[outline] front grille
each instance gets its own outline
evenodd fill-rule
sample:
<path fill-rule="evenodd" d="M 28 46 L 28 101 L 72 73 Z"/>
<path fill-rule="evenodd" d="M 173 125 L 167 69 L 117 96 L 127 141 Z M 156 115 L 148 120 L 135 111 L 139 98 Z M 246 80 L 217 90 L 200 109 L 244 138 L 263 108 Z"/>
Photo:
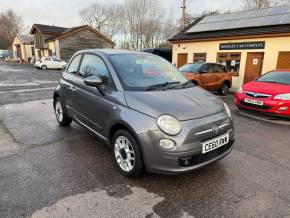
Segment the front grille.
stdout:
<path fill-rule="evenodd" d="M 250 92 L 245 92 L 245 96 L 246 95 L 250 97 L 257 98 L 267 98 L 271 96 L 272 95 L 258 93 Z"/>
<path fill-rule="evenodd" d="M 250 108 L 264 110 L 268 110 L 272 108 L 272 106 L 262 105 L 257 105 L 249 103 L 242 101 L 240 101 L 240 104 L 243 106 L 249 107 Z"/>
<path fill-rule="evenodd" d="M 233 142 L 231 140 L 228 144 L 223 146 L 219 148 L 204 154 L 201 153 L 193 156 L 192 157 L 182 158 L 179 159 L 179 165 L 184 167 L 188 167 L 204 163 L 217 157 L 229 150 L 232 146 Z M 189 165 L 185 165 L 185 161 L 189 161 L 190 164 Z"/>

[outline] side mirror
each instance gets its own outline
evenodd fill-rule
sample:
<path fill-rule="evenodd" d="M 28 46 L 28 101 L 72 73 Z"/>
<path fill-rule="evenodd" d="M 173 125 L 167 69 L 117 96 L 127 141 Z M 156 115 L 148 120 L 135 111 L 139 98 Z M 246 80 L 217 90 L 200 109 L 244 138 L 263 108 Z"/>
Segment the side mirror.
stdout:
<path fill-rule="evenodd" d="M 85 84 L 92 87 L 97 87 L 101 85 L 102 84 L 102 80 L 97 76 L 90 76 L 86 78 L 85 77 L 84 82 Z"/>

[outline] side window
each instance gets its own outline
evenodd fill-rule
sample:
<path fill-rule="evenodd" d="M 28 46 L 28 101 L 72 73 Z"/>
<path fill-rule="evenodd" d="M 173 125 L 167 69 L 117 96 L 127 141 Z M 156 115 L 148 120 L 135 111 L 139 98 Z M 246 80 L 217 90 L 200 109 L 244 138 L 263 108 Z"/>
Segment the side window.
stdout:
<path fill-rule="evenodd" d="M 53 61 L 58 62 L 62 62 L 56 58 L 52 58 Z"/>
<path fill-rule="evenodd" d="M 203 65 L 200 71 L 202 73 L 210 73 L 211 71 L 211 65 L 210 64 L 207 64 Z"/>
<path fill-rule="evenodd" d="M 89 77 L 90 76 L 98 76 L 102 81 L 104 85 L 114 88 L 114 84 L 111 77 L 110 78 L 110 74 L 105 64 L 101 58 L 95 55 L 87 54 L 83 57 L 79 72 L 79 75 L 85 78 Z"/>
<path fill-rule="evenodd" d="M 77 55 L 77 57 L 76 55 L 72 61 L 71 61 L 69 66 L 67 70 L 69 73 L 77 74 L 75 73 L 77 72 L 81 57 L 81 55 Z"/>
<path fill-rule="evenodd" d="M 213 72 L 215 73 L 219 73 L 223 72 L 223 70 L 221 66 L 221 65 L 214 64 L 213 67 Z"/>
<path fill-rule="evenodd" d="M 227 73 L 228 71 L 227 67 L 223 65 L 222 66 L 223 72 Z"/>

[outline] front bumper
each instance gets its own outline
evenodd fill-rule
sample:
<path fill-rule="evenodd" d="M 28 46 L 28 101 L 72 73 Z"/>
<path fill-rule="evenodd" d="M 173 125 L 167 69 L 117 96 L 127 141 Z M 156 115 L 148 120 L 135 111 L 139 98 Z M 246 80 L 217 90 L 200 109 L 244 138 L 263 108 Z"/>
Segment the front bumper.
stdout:
<path fill-rule="evenodd" d="M 160 131 L 151 132 L 138 135 L 141 144 L 143 157 L 147 171 L 152 173 L 171 174 L 179 174 L 195 170 L 207 165 L 224 157 L 230 153 L 233 147 L 234 140 L 235 142 L 233 123 L 224 112 L 213 116 L 187 121 L 181 122 L 182 130 L 178 136 L 170 137 Z M 217 149 L 205 154 L 202 154 L 202 142 L 217 137 L 228 132 L 230 136 L 229 143 Z M 163 150 L 159 145 L 159 140 L 167 138 L 176 142 L 176 149 L 172 151 Z M 199 135 L 195 135 L 195 133 L 212 128 L 213 124 L 220 125 L 226 121 L 230 124 L 220 129 L 218 133 L 210 133 L 210 132 Z"/>
<path fill-rule="evenodd" d="M 236 104 L 238 108 L 248 110 L 256 111 L 271 114 L 290 118 L 290 101 L 276 100 L 272 98 L 269 98 L 261 99 L 249 97 L 242 93 L 236 93 L 235 96 L 235 104 Z M 253 104 L 245 103 L 245 98 L 246 98 L 263 101 L 265 105 L 261 106 L 255 105 Z"/>

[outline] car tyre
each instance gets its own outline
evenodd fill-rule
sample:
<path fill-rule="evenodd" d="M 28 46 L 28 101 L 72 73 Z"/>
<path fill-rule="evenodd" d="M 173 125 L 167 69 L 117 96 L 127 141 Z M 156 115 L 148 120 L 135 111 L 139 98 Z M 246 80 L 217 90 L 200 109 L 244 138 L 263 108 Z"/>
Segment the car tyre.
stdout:
<path fill-rule="evenodd" d="M 219 94 L 225 96 L 229 93 L 230 86 L 228 82 L 224 82 L 221 86 L 219 90 Z"/>
<path fill-rule="evenodd" d="M 43 70 L 47 70 L 47 66 L 46 65 L 42 65 L 41 68 Z"/>
<path fill-rule="evenodd" d="M 135 138 L 132 134 L 125 130 L 119 130 L 114 134 L 112 142 L 113 144 L 113 150 L 115 163 L 120 172 L 125 176 L 128 177 L 134 178 L 139 176 L 143 174 L 144 170 L 144 166 L 141 152 L 138 144 Z"/>
<path fill-rule="evenodd" d="M 72 119 L 68 116 L 65 105 L 63 103 L 59 97 L 57 97 L 54 102 L 54 107 L 56 119 L 60 126 L 68 126 L 72 123 Z"/>

